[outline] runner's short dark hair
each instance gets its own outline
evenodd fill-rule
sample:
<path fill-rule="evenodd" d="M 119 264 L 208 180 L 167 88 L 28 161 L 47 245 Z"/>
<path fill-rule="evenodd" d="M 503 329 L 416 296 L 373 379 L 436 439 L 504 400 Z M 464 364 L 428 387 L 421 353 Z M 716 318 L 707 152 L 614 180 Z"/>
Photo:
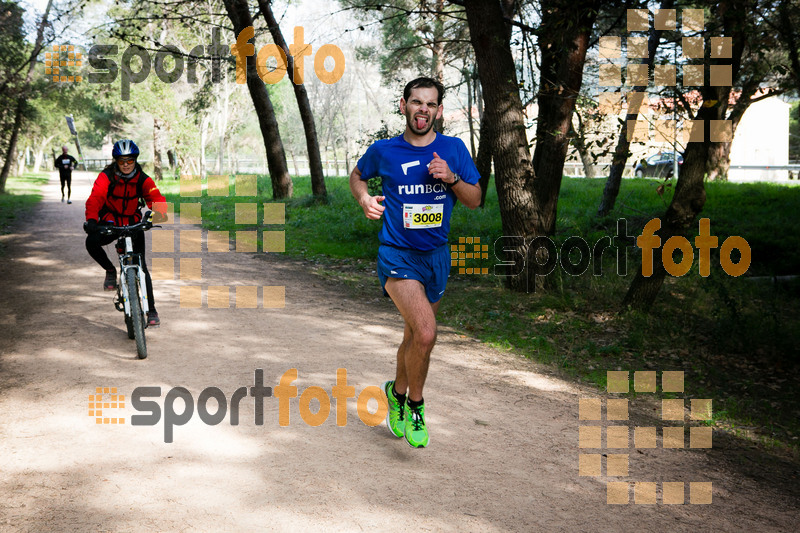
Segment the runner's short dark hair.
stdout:
<path fill-rule="evenodd" d="M 436 88 L 438 93 L 438 99 L 437 104 L 441 105 L 444 94 L 444 87 L 441 83 L 434 79 L 429 77 L 419 77 L 407 83 L 404 89 L 403 98 L 407 101 L 410 95 L 411 90 L 415 88 Z"/>

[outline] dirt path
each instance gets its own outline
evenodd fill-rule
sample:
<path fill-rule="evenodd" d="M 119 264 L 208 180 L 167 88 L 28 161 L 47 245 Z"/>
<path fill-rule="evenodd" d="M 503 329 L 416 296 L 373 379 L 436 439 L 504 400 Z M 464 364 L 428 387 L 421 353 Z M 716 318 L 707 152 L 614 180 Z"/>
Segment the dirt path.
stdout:
<path fill-rule="evenodd" d="M 275 387 L 284 371 L 298 368 L 298 392 L 315 384 L 330 393 L 340 367 L 357 393 L 392 376 L 394 353 L 403 330 L 391 303 L 377 296 L 369 301 L 354 301 L 340 288 L 315 276 L 301 263 L 272 256 L 255 260 L 251 254 L 203 254 L 203 285 L 285 285 L 285 309 L 181 309 L 178 304 L 179 280 L 156 282 L 156 296 L 163 326 L 147 332 L 150 358 L 140 361 L 108 294 L 101 291 L 102 273 L 84 251 L 81 223 L 92 175 L 77 173 L 72 206 L 60 203 L 56 179 L 51 179 L 40 207 L 11 235 L 3 237 L 8 251 L 0 260 L 0 526 L 2 531 L 311 531 L 423 530 L 427 531 L 791 531 L 798 523 L 798 468 L 745 447 L 742 443 L 716 435 L 713 449 L 629 449 L 629 478 L 578 476 L 578 398 L 597 394 L 554 378 L 530 362 L 492 349 L 443 329 L 434 353 L 426 395 L 431 446 L 417 451 L 390 437 L 384 424 L 371 428 L 360 422 L 354 398 L 347 402 L 348 425 L 337 428 L 334 404 L 327 422 L 314 428 L 301 421 L 297 397 L 290 401 L 290 426 L 279 427 L 277 398 L 265 399 L 263 426 L 254 425 L 253 398 L 241 400 L 239 425 L 205 425 L 196 412 L 189 423 L 175 428 L 174 443 L 164 443 L 164 419 L 154 426 L 130 426 L 130 393 L 138 386 L 161 386 L 160 405 L 171 387 L 186 387 L 196 399 L 205 387 L 216 386 L 229 398 L 237 388 L 253 386 L 255 368 L 263 368 L 265 385 Z M 622 480 L 662 482 L 687 482 L 685 505 L 633 505 L 612 505 L 606 503 L 605 482 Z M 97 425 L 87 411 L 88 396 L 99 386 L 115 387 L 127 397 L 126 409 L 106 410 L 107 416 L 125 416 L 125 425 Z M 713 482 L 713 504 L 689 505 L 689 482 Z M 632 403 L 630 425 L 660 425 L 650 405 Z"/>

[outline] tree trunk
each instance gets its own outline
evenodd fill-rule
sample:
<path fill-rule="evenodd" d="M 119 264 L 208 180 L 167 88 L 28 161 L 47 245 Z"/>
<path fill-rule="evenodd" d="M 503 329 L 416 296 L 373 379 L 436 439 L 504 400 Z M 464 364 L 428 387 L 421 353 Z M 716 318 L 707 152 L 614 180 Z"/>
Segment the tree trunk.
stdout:
<path fill-rule="evenodd" d="M 598 0 L 549 0 L 542 2 L 542 22 L 540 27 L 539 44 L 542 51 L 541 68 L 538 102 L 539 108 L 533 165 L 537 177 L 533 184 L 538 202 L 538 232 L 545 235 L 553 235 L 555 231 L 557 204 L 569 142 L 569 134 L 572 117 L 583 79 L 583 69 L 592 28 L 598 9 Z"/>
<path fill-rule="evenodd" d="M 474 101 L 475 99 L 478 115 L 479 123 L 483 124 L 482 123 L 484 107 L 484 103 L 482 89 L 480 81 L 477 70 L 477 65 L 473 73 L 475 96 Z"/>
<path fill-rule="evenodd" d="M 433 16 L 433 41 L 430 48 L 432 53 L 430 75 L 431 77 L 444 85 L 444 63 L 443 59 L 445 52 L 444 19 L 443 21 L 444 0 L 436 0 L 436 4 Z M 434 129 L 440 132 L 444 132 L 444 117 L 434 119 Z"/>
<path fill-rule="evenodd" d="M 225 139 L 227 130 L 230 107 L 229 104 L 230 94 L 229 79 L 226 72 L 220 89 L 223 96 L 219 105 L 220 109 L 218 120 L 218 147 L 217 174 L 223 174 L 224 169 L 225 151 Z"/>
<path fill-rule="evenodd" d="M 480 121 L 479 136 L 479 142 L 476 165 L 480 175 L 479 183 L 481 187 L 481 200 L 480 207 L 484 207 L 486 195 L 488 190 L 491 175 L 492 159 L 492 152 L 494 141 L 492 134 L 491 126 L 485 112 L 484 112 Z"/>
<path fill-rule="evenodd" d="M 17 102 L 15 113 L 15 118 L 8 144 L 7 150 L 4 158 L 4 162 L 0 176 L 0 194 L 4 194 L 8 176 L 12 174 L 12 168 L 15 164 L 18 138 L 21 127 L 21 123 L 23 118 L 23 110 L 25 103 L 25 98 L 20 98 Z"/>
<path fill-rule="evenodd" d="M 685 156 L 672 201 L 662 221 L 662 227 L 657 234 L 660 238 L 661 246 L 653 250 L 653 274 L 645 278 L 640 267 L 622 303 L 623 308 L 631 308 L 647 312 L 655 300 L 667 274 L 662 262 L 660 252 L 663 245 L 670 237 L 682 234 L 690 225 L 705 204 L 706 197 L 704 187 L 705 166 L 710 144 L 707 140 L 703 142 L 689 143 L 685 152 Z M 710 116 L 717 116 L 712 108 L 702 108 L 698 116 L 708 120 Z"/>
<path fill-rule="evenodd" d="M 294 170 L 294 174 L 295 176 L 299 176 L 299 170 L 294 152 L 291 150 L 289 150 L 290 157 L 292 161 Z"/>
<path fill-rule="evenodd" d="M 48 20 L 49 12 L 52 6 L 53 0 L 49 0 L 45 10 L 37 29 L 37 35 L 34 48 L 31 54 L 31 58 L 25 82 L 25 86 L 18 97 L 13 128 L 10 136 L 2 170 L 0 170 L 0 194 L 4 194 L 6 184 L 13 162 L 23 117 L 23 112 L 27 101 L 28 93 L 33 77 L 34 70 L 36 65 L 36 58 L 41 50 L 44 38 L 44 31 L 48 24 Z"/>
<path fill-rule="evenodd" d="M 292 80 L 292 84 L 305 134 L 313 196 L 327 203 L 327 193 L 322 166 L 317 133 L 313 113 L 304 84 L 298 80 L 294 80 L 294 57 L 287 53 L 287 66 Z M 286 50 L 290 50 L 287 46 L 277 21 L 274 16 L 271 5 L 271 0 L 259 0 L 259 6 L 264 16 L 275 44 Z M 297 27 L 295 33 L 295 43 L 298 42 L 299 37 Z"/>
<path fill-rule="evenodd" d="M 47 146 L 51 141 L 54 137 L 54 135 L 43 137 L 41 141 L 36 148 L 35 154 L 35 159 L 33 171 L 35 173 L 39 172 L 42 163 L 44 158 L 44 152 Z"/>
<path fill-rule="evenodd" d="M 768 97 L 769 94 L 760 96 L 753 100 L 753 97 L 766 77 L 767 73 L 749 78 L 745 84 L 739 97 L 727 118 L 731 124 L 732 135 L 734 135 L 743 115 L 753 102 Z M 712 142 L 706 168 L 708 181 L 727 181 L 730 164 L 730 156 L 731 142 Z"/>
<path fill-rule="evenodd" d="M 793 24 L 790 12 L 791 4 L 796 5 L 795 0 L 783 0 L 779 3 L 780 23 L 781 35 L 786 44 L 786 48 L 788 52 L 789 58 L 797 93 L 800 94 L 800 44 L 798 41 L 797 26 Z M 800 121 L 800 105 L 797 109 L 798 117 Z"/>
<path fill-rule="evenodd" d="M 578 120 L 578 128 L 574 129 L 574 124 L 571 124 L 573 139 L 573 143 L 581 160 L 584 171 L 584 176 L 587 178 L 594 178 L 595 176 L 594 162 L 591 155 L 586 147 L 585 140 L 585 130 L 579 113 L 575 111 L 575 115 Z"/>
<path fill-rule="evenodd" d="M 627 126 L 629 120 L 638 120 L 638 109 L 633 113 L 628 113 L 622 126 L 615 149 L 609 173 L 604 189 L 597 215 L 601 217 L 606 216 L 614 207 L 620 189 L 622 176 L 630 154 L 630 144 Z M 648 65 L 648 72 L 652 69 L 656 53 L 663 30 L 657 30 L 651 25 L 648 40 L 648 57 L 640 62 Z M 669 9 L 674 4 L 674 0 L 662 0 L 660 9 Z M 635 86 L 631 92 L 643 92 L 647 91 L 647 86 Z"/>
<path fill-rule="evenodd" d="M 462 71 L 466 85 L 467 99 L 467 116 L 469 132 L 470 148 L 471 157 L 475 160 L 477 156 L 475 146 L 475 141 L 474 120 L 472 111 L 473 103 L 472 95 L 473 97 L 471 74 L 468 69 L 464 68 Z"/>
<path fill-rule="evenodd" d="M 208 142 L 208 125 L 210 121 L 210 117 L 206 114 L 202 119 L 200 129 L 200 175 L 201 179 L 205 177 L 206 173 L 206 146 Z"/>
<path fill-rule="evenodd" d="M 154 117 L 153 121 L 154 125 L 153 142 L 153 171 L 155 180 L 160 180 L 163 178 L 162 171 L 162 156 L 161 147 L 162 141 L 161 139 L 162 135 L 161 128 L 162 130 L 161 120 Z"/>
<path fill-rule="evenodd" d="M 10 171 L 10 175 L 17 177 L 24 173 L 25 167 L 24 158 L 25 160 L 25 150 L 20 151 L 18 148 L 14 154 L 13 161 Z"/>
<path fill-rule="evenodd" d="M 731 143 L 727 142 L 725 143 L 715 142 L 710 144 L 706 168 L 707 176 L 707 181 L 727 181 L 730 164 L 730 149 Z"/>
<path fill-rule="evenodd" d="M 280 136 L 278 124 L 275 116 L 274 109 L 264 82 L 259 77 L 256 68 L 256 53 L 246 57 L 246 81 L 259 123 L 264 143 L 267 161 L 273 190 L 273 199 L 291 198 L 293 191 L 293 185 L 288 171 L 284 149 Z M 225 7 L 234 28 L 234 35 L 238 36 L 244 29 L 253 25 L 253 21 L 247 2 L 243 0 L 224 0 Z"/>
<path fill-rule="evenodd" d="M 35 151 L 34 162 L 32 170 L 33 173 L 38 173 L 41 167 L 42 160 L 44 155 L 43 150 L 40 148 Z"/>
<path fill-rule="evenodd" d="M 640 267 L 622 302 L 623 308 L 630 308 L 642 311 L 648 311 L 654 302 L 667 274 L 660 253 L 664 243 L 673 236 L 682 235 L 693 223 L 705 204 L 706 198 L 704 187 L 704 180 L 706 173 L 706 162 L 709 157 L 711 148 L 708 131 L 706 126 L 703 142 L 689 142 L 684 153 L 684 161 L 677 181 L 673 198 L 662 221 L 662 226 L 658 234 L 661 240 L 661 246 L 653 250 L 653 271 L 651 276 L 645 277 Z M 732 79 L 737 79 L 746 38 L 746 18 L 752 16 L 743 0 L 721 1 L 716 12 L 721 20 L 725 36 L 732 37 L 733 47 L 730 59 L 711 59 L 710 64 L 731 64 Z M 713 120 L 725 119 L 731 88 L 730 86 L 710 86 L 709 76 L 705 75 L 706 85 L 701 89 L 703 104 L 700 108 L 695 119 L 707 126 Z"/>
<path fill-rule="evenodd" d="M 495 163 L 495 177 L 504 236 L 516 236 L 506 249 L 507 258 L 515 262 L 518 257 L 525 258 L 527 254 L 526 240 L 537 232 L 540 225 L 533 185 L 535 176 L 525 133 L 523 109 L 519 95 L 514 61 L 511 52 L 500 3 L 480 0 L 465 0 L 464 4 L 470 31 L 470 39 L 474 50 L 484 96 L 485 107 L 483 120 L 492 124 L 492 151 Z M 527 292 L 529 288 L 529 279 L 534 277 L 528 268 L 521 273 L 512 272 L 506 278 L 507 286 L 513 290 Z M 481 146 L 487 139 L 481 134 Z"/>
<path fill-rule="evenodd" d="M 334 176 L 339 176 L 339 165 L 338 156 L 336 148 L 336 144 L 335 141 L 332 145 L 333 150 L 334 166 Z"/>
<path fill-rule="evenodd" d="M 484 102 L 482 86 L 478 73 L 477 66 L 473 66 L 472 77 L 479 122 L 479 142 L 477 154 L 473 155 L 480 175 L 481 197 L 480 208 L 484 207 L 492 171 L 493 147 L 494 140 L 492 136 L 491 125 L 485 118 L 484 109 Z M 502 16 L 507 20 L 512 19 L 515 15 L 516 0 L 500 0 Z M 512 26 L 506 21 L 504 35 L 506 41 L 510 41 Z"/>

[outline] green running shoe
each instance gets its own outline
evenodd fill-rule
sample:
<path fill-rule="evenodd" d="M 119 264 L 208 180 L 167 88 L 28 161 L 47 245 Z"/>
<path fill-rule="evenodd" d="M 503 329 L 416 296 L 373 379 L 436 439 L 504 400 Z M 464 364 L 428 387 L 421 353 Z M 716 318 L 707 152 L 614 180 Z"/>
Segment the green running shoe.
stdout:
<path fill-rule="evenodd" d="M 387 426 L 392 434 L 398 438 L 402 438 L 404 434 L 405 422 L 404 418 L 405 410 L 405 405 L 399 403 L 393 392 L 394 380 L 383 382 L 382 388 L 388 400 L 388 411 L 386 419 Z"/>
<path fill-rule="evenodd" d="M 412 407 L 406 404 L 407 414 L 405 424 L 405 430 L 404 434 L 406 440 L 409 445 L 415 448 L 422 448 L 427 446 L 429 442 L 429 436 L 425 421 L 424 414 L 425 408 L 424 403 L 417 408 Z"/>

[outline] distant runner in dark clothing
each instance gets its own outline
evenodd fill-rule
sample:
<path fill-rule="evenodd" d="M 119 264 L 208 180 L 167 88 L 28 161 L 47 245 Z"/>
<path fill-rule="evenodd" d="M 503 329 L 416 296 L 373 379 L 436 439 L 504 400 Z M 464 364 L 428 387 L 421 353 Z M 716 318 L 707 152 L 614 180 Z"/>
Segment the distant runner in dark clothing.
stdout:
<path fill-rule="evenodd" d="M 67 203 L 71 205 L 71 178 L 72 170 L 77 166 L 77 160 L 69 154 L 67 146 L 62 146 L 62 155 L 56 158 L 54 165 L 59 171 L 60 176 L 62 201 L 63 203 L 65 198 L 64 193 L 64 185 L 67 184 Z"/>

